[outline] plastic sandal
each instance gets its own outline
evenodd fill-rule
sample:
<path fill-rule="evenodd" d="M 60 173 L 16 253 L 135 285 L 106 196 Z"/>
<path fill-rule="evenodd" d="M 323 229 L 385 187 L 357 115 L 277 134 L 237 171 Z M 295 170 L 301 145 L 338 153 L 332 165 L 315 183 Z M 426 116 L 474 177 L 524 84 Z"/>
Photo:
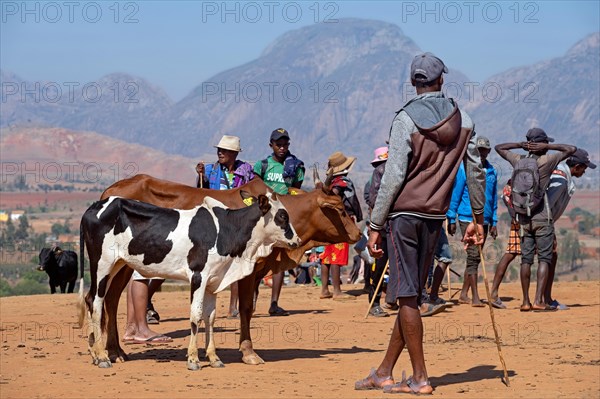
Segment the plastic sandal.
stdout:
<path fill-rule="evenodd" d="M 385 389 L 385 387 L 393 385 L 394 381 L 392 376 L 382 377 L 378 377 L 376 373 L 376 369 L 372 367 L 371 371 L 367 377 L 361 380 L 355 382 L 355 390 L 366 390 Z M 382 384 L 387 381 L 391 381 L 391 384 Z"/>
<path fill-rule="evenodd" d="M 433 390 L 428 380 L 418 383 L 414 381 L 412 376 L 407 379 L 405 377 L 405 370 L 402 373 L 402 381 L 398 383 L 391 385 L 386 386 L 382 389 L 384 393 L 402 393 L 420 395 L 429 395 L 433 393 Z M 423 388 L 429 388 L 424 391 Z"/>

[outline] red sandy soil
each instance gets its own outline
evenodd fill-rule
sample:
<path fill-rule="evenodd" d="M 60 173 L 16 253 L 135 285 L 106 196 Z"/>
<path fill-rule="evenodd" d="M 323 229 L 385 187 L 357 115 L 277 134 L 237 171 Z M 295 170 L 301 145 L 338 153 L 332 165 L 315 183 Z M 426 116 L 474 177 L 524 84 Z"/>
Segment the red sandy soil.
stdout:
<path fill-rule="evenodd" d="M 262 366 L 243 365 L 237 348 L 237 321 L 225 319 L 225 306 L 229 299 L 228 293 L 219 295 L 216 339 L 219 354 L 226 367 L 221 369 L 204 368 L 195 372 L 187 371 L 185 359 L 189 332 L 187 292 L 162 292 L 155 295 L 155 305 L 163 320 L 155 329 L 173 337 L 173 343 L 160 346 L 132 345 L 124 346 L 131 359 L 107 369 L 100 369 L 92 365 L 82 330 L 74 329 L 76 294 L 0 298 L 2 344 L 0 362 L 0 398 L 113 397 L 172 398 L 176 397 L 239 398 L 309 397 L 320 398 L 373 398 L 385 396 L 379 391 L 354 391 L 354 381 L 367 376 L 371 367 L 380 364 L 395 317 L 363 319 L 367 306 L 366 294 L 354 301 L 342 302 L 319 298 L 319 288 L 295 286 L 283 289 L 280 304 L 292 312 L 289 317 L 269 317 L 266 312 L 270 295 L 264 288 L 259 300 L 252 330 L 256 351 L 267 362 Z M 443 313 L 424 319 L 425 352 L 429 375 L 436 397 L 484 398 L 555 398 L 559 397 L 598 398 L 600 389 L 600 281 L 556 283 L 555 296 L 562 302 L 571 305 L 571 310 L 548 313 L 519 312 L 521 290 L 518 284 L 501 285 L 501 294 L 508 306 L 508 310 L 494 310 L 503 343 L 502 350 L 510 374 L 510 388 L 501 383 L 502 370 L 494 340 L 488 308 L 473 308 L 468 305 L 456 305 Z M 411 371 L 408 353 L 403 353 L 393 373 L 399 379 L 403 370 Z M 124 331 L 124 295 L 120 307 L 119 331 Z M 344 286 L 352 292 L 359 293 L 359 286 Z"/>

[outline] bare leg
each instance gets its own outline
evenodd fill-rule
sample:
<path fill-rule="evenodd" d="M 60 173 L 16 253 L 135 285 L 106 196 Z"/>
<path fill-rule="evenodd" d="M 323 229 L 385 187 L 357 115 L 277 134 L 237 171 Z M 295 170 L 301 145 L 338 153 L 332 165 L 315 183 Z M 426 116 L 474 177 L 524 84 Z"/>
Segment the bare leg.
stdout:
<path fill-rule="evenodd" d="M 472 305 L 475 306 L 479 306 L 483 304 L 480 299 L 479 294 L 478 296 L 477 282 L 478 274 L 476 273 L 474 274 L 470 274 L 468 275 L 469 283 L 470 287 L 471 285 L 472 299 Z"/>
<path fill-rule="evenodd" d="M 521 283 L 523 294 L 523 300 L 522 307 L 531 307 L 531 303 L 529 297 L 530 276 L 531 272 L 531 264 L 527 264 L 523 263 L 520 270 Z"/>
<path fill-rule="evenodd" d="M 331 265 L 331 273 L 332 277 L 333 293 L 334 297 L 343 295 L 343 294 L 341 290 L 341 267 L 338 265 Z"/>
<path fill-rule="evenodd" d="M 328 264 L 322 264 L 321 269 L 321 280 L 322 284 L 321 289 L 321 297 L 331 297 L 332 295 L 328 287 L 330 265 Z"/>
<path fill-rule="evenodd" d="M 154 337 L 161 334 L 155 332 L 148 327 L 146 316 L 146 310 L 148 295 L 148 280 L 131 280 L 128 289 L 128 298 L 127 305 L 128 309 L 127 316 L 127 324 L 124 336 L 124 340 L 132 339 L 141 340 L 145 340 L 149 338 Z"/>
<path fill-rule="evenodd" d="M 500 285 L 504 277 L 508 267 L 512 261 L 516 258 L 517 254 L 510 253 L 506 252 L 502 257 L 500 261 L 497 266 L 494 277 L 491 292 L 491 296 L 493 300 L 496 300 L 498 297 L 499 284 Z"/>
<path fill-rule="evenodd" d="M 430 300 L 436 300 L 439 296 L 439 289 L 444 278 L 447 268 L 449 264 L 444 262 L 438 262 L 438 263 L 434 271 L 433 279 L 431 288 L 430 293 Z"/>
<path fill-rule="evenodd" d="M 272 289 L 271 304 L 269 310 L 269 314 L 272 316 L 286 316 L 290 314 L 283 309 L 278 306 L 278 300 L 280 295 L 284 280 L 284 272 L 279 272 L 281 273 L 274 274 L 272 278 L 273 284 Z"/>
<path fill-rule="evenodd" d="M 557 262 L 557 257 L 558 257 L 556 252 L 554 252 L 552 257 L 552 261 L 550 264 L 548 272 L 548 278 L 544 295 L 545 303 L 549 304 L 553 302 L 552 295 L 552 289 L 555 273 Z"/>
<path fill-rule="evenodd" d="M 280 272 L 280 273 L 273 274 L 272 279 L 272 291 L 271 302 L 276 302 L 277 304 L 280 295 L 284 280 L 284 272 Z"/>
<path fill-rule="evenodd" d="M 400 307 L 387 350 L 383 360 L 376 372 L 379 377 L 391 376 L 394 367 L 405 345 L 408 350 L 413 371 L 413 381 L 417 384 L 428 380 L 423 351 L 423 327 L 419 308 L 417 304 L 416 296 L 407 298 L 399 298 L 398 301 Z M 421 393 L 430 393 L 433 389 L 424 387 Z"/>
<path fill-rule="evenodd" d="M 470 301 L 469 297 L 468 296 L 468 292 L 470 285 L 469 275 L 467 273 L 466 268 L 465 270 L 463 280 L 463 284 L 460 295 L 459 300 L 459 302 L 464 303 L 469 303 Z"/>
<path fill-rule="evenodd" d="M 549 270 L 549 262 L 539 262 L 537 273 L 537 281 L 535 298 L 534 303 L 534 308 L 546 307 L 542 297 L 546 289 L 546 285 L 548 280 Z"/>

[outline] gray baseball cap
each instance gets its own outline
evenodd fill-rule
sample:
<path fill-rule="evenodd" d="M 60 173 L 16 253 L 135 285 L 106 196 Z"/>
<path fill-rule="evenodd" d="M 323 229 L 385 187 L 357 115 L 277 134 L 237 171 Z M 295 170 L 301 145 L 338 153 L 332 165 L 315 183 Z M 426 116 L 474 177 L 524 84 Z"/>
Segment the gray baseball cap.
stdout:
<path fill-rule="evenodd" d="M 476 142 L 476 147 L 478 148 L 482 148 L 491 149 L 490 141 L 487 137 L 483 136 L 478 136 Z"/>
<path fill-rule="evenodd" d="M 440 77 L 442 73 L 448 73 L 448 70 L 442 60 L 429 52 L 428 52 L 415 56 L 411 64 L 411 79 L 412 79 L 418 82 L 431 82 Z"/>

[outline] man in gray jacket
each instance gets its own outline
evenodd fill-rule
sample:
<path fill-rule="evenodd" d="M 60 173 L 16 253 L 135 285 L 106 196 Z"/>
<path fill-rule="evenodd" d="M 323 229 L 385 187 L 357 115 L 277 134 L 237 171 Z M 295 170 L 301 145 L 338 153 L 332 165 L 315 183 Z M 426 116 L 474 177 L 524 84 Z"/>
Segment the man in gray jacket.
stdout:
<path fill-rule="evenodd" d="M 453 182 L 460 163 L 465 162 L 468 188 L 477 226 L 470 224 L 463 238 L 465 244 L 481 245 L 483 241 L 483 214 L 485 198 L 485 176 L 477 148 L 473 122 L 467 114 L 459 110 L 455 102 L 445 97 L 441 91 L 443 82 L 442 74 L 448 71 L 442 60 L 430 53 L 416 56 L 411 65 L 411 84 L 416 87 L 417 96 L 406 104 L 397 114 L 392 124 L 389 142 L 389 156 L 371 218 L 368 248 L 374 257 L 382 256 L 380 232 L 387 219 L 389 226 L 390 267 L 398 268 L 398 289 L 392 294 L 398 298 L 399 310 L 385 356 L 379 367 L 366 378 L 355 383 L 355 389 L 382 389 L 386 392 L 396 392 L 430 394 L 433 390 L 428 380 L 423 351 L 423 327 L 420 313 L 421 295 L 433 257 L 436 243 L 450 200 Z M 408 350 L 414 375 L 394 385 L 392 371 L 405 345 Z"/>

